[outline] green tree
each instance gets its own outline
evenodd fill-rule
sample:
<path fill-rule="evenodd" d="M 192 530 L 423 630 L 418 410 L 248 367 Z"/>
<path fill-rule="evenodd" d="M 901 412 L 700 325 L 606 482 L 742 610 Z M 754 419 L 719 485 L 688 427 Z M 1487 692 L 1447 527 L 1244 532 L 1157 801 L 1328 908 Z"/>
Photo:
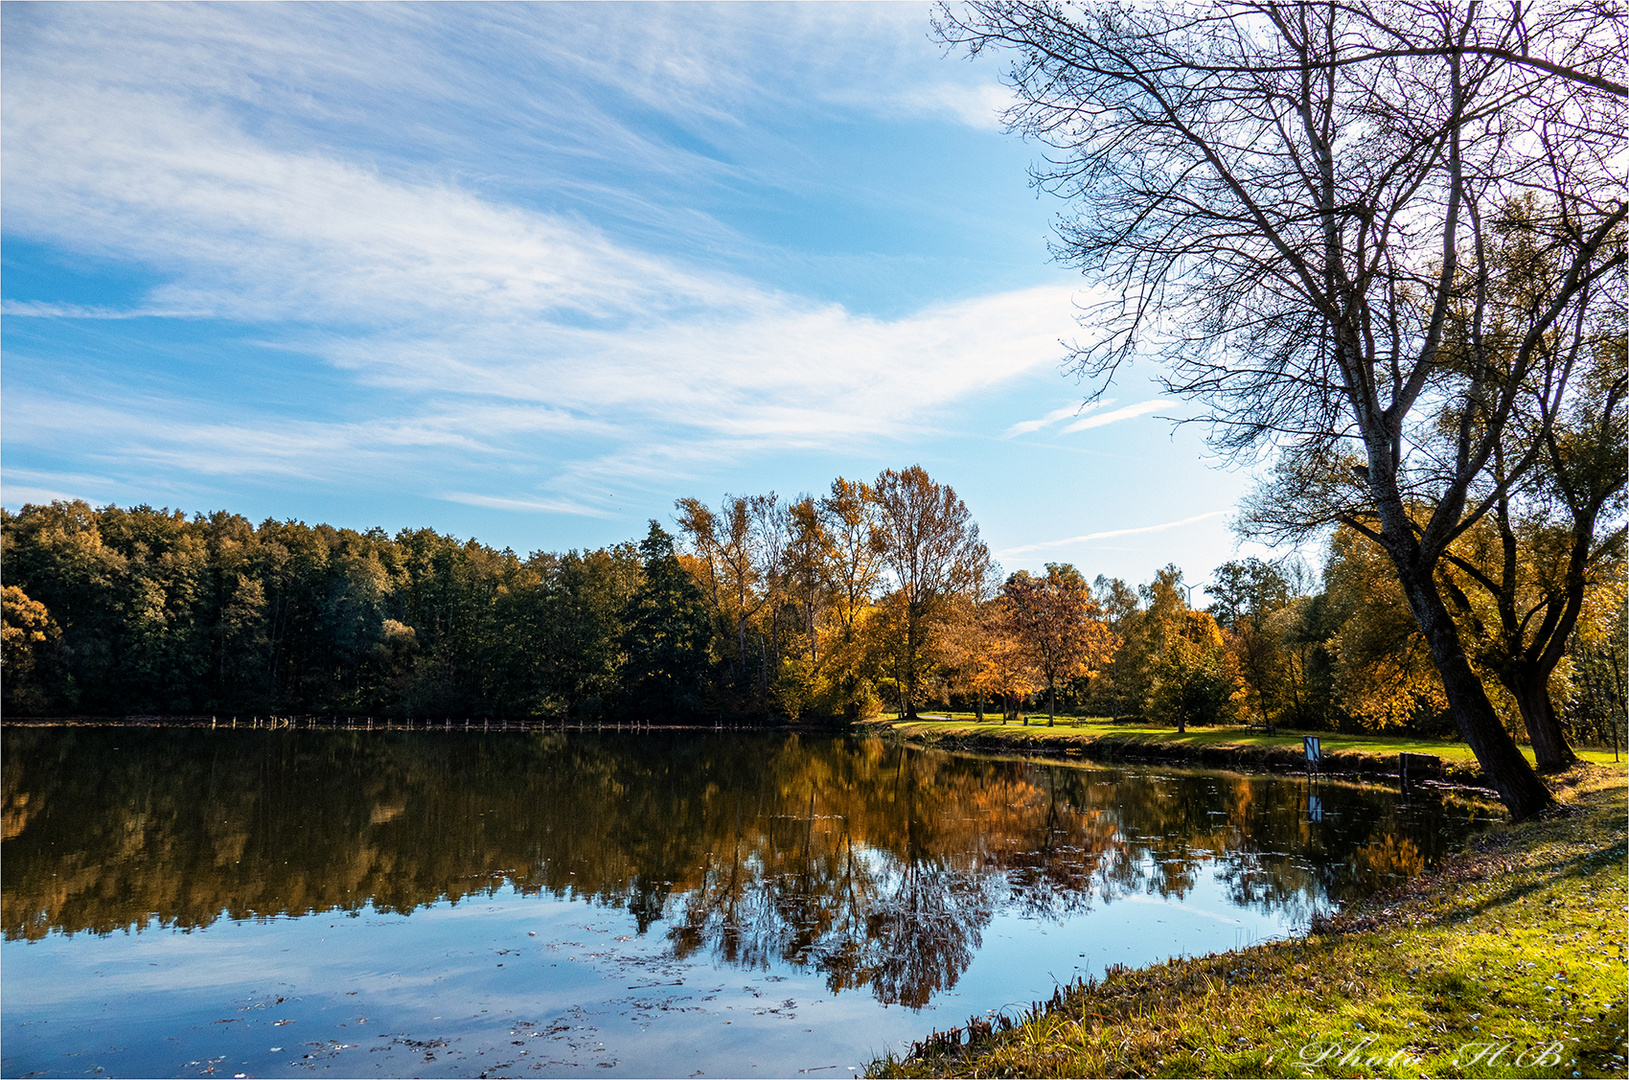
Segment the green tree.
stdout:
<path fill-rule="evenodd" d="M 643 578 L 624 617 L 627 627 L 623 642 L 625 654 L 624 677 L 627 708 L 639 716 L 690 717 L 706 710 L 711 629 L 705 596 L 675 554 L 672 537 L 653 520 L 639 550 L 643 560 Z"/>
<path fill-rule="evenodd" d="M 1289 579 L 1278 566 L 1253 557 L 1226 562 L 1212 572 L 1212 581 L 1205 589 L 1215 600 L 1208 608 L 1221 629 L 1245 685 L 1248 701 L 1263 724 L 1276 721 L 1295 691 L 1295 675 L 1291 655 L 1287 647 L 1285 620 L 1278 617 L 1293 601 Z"/>

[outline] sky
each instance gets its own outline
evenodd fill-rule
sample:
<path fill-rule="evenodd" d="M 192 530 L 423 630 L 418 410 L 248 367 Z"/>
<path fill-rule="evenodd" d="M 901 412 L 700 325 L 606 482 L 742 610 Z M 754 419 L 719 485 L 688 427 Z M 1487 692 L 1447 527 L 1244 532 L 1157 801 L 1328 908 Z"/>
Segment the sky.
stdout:
<path fill-rule="evenodd" d="M 174 6 L 6 3 L 0 10 L 5 79 L 0 118 L 0 501 L 8 508 L 69 498 L 395 530 L 425 527 L 521 552 L 593 547 L 641 537 L 652 517 L 673 528 L 674 500 L 774 491 L 789 498 L 918 463 L 961 496 L 1005 571 L 1059 561 L 1138 583 L 1173 562 L 1196 584 L 1224 560 L 1266 551 L 1237 543 L 1229 524 L 1252 476 L 1211 459 L 1189 404 L 1162 398 L 1145 361 L 1097 398 L 1065 370 L 1066 342 L 1092 340 L 1078 316 L 1094 285 L 1051 260 L 1052 218 L 1065 207 L 1028 184 L 1041 148 L 1002 130 L 1001 58 L 945 55 L 922 4 Z"/>

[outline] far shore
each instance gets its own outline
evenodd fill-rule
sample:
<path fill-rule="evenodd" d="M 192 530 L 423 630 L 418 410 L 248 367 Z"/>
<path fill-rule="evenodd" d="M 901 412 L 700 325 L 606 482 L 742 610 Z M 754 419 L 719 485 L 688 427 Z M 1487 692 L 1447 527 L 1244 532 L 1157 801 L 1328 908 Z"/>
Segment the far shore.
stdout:
<path fill-rule="evenodd" d="M 1058 717 L 1049 725 L 1046 716 L 1030 716 L 1027 724 L 990 717 L 980 721 L 970 714 L 922 713 L 915 719 L 874 719 L 861 723 L 861 729 L 928 747 L 987 753 L 1008 753 L 1105 762 L 1138 761 L 1196 765 L 1245 771 L 1306 771 L 1304 737 L 1318 737 L 1321 754 L 1319 773 L 1365 777 L 1398 777 L 1404 753 L 1438 759 L 1440 772 L 1428 761 L 1413 761 L 1417 780 L 1481 789 L 1483 780 L 1471 749 L 1463 743 L 1406 736 L 1242 727 L 1191 727 L 1179 734 L 1175 728 L 1096 717 Z M 1588 763 L 1622 767 L 1623 757 L 1610 749 L 1574 747 L 1577 757 Z M 1523 753 L 1533 762 L 1531 748 L 1523 746 Z"/>

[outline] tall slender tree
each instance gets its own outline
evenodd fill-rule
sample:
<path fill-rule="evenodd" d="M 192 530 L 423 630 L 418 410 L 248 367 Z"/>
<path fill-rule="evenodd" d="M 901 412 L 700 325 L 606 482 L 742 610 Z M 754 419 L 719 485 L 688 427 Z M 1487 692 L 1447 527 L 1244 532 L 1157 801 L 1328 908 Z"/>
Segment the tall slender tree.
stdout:
<path fill-rule="evenodd" d="M 873 486 L 882 556 L 900 601 L 898 606 L 903 642 L 897 667 L 903 713 L 914 717 L 923 669 L 937 620 L 943 615 L 943 601 L 953 592 L 973 590 L 989 571 L 990 559 L 969 511 L 951 487 L 934 482 L 918 464 L 902 471 L 884 470 Z"/>

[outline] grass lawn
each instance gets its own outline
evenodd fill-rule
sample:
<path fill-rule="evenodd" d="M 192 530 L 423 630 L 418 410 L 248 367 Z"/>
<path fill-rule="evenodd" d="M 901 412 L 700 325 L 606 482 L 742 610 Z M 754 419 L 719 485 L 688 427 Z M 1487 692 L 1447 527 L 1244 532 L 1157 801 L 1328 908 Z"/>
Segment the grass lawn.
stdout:
<path fill-rule="evenodd" d="M 1569 811 L 1542 820 L 1495 826 L 1439 869 L 1357 905 L 1305 938 L 1108 974 L 1102 981 L 1065 987 L 1042 1011 L 995 1022 L 996 1031 L 969 1044 L 960 1038 L 925 1039 L 911 1059 L 873 1062 L 873 1076 L 1490 1076 L 1589 1077 L 1625 1075 L 1629 1016 L 1629 884 L 1625 830 L 1629 791 L 1623 771 L 1584 764 L 1554 781 Z"/>
<path fill-rule="evenodd" d="M 1064 747 L 1104 740 L 1117 743 L 1144 743 L 1195 747 L 1286 748 L 1300 754 L 1303 735 L 1318 735 L 1324 754 L 1358 754 L 1376 757 L 1393 757 L 1402 752 L 1437 755 L 1450 763 L 1474 763 L 1474 755 L 1465 743 L 1397 736 L 1280 730 L 1272 734 L 1240 727 L 1193 728 L 1181 736 L 1172 727 L 1119 723 L 1101 718 L 1058 718 L 1055 726 L 1048 728 L 1044 717 L 1032 717 L 1029 727 L 1015 722 L 1003 725 L 997 720 L 976 721 L 971 714 L 938 714 L 915 721 L 880 720 L 906 738 L 927 742 L 948 738 L 999 738 L 1020 747 L 1055 742 Z M 1594 763 L 1613 765 L 1613 750 L 1574 749 L 1581 759 Z M 1531 747 L 1522 747 L 1530 762 L 1533 758 Z M 1619 767 L 1629 766 L 1620 754 Z"/>

